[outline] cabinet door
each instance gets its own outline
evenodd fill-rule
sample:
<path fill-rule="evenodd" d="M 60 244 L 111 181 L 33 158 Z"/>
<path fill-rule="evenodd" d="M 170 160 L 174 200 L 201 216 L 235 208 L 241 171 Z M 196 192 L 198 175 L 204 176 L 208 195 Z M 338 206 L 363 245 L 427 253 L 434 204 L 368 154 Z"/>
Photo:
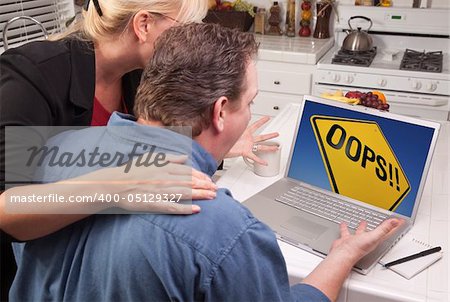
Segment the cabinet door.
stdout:
<path fill-rule="evenodd" d="M 310 93 L 311 89 L 312 75 L 311 73 L 291 72 L 282 71 L 274 70 L 267 70 L 263 69 L 263 70 L 258 71 L 259 79 L 259 87 L 261 91 L 265 91 L 281 93 L 302 95 Z"/>
<path fill-rule="evenodd" d="M 261 60 L 257 62 L 258 78 L 260 91 L 264 91 L 288 94 L 295 94 L 299 95 L 310 94 L 312 83 L 312 75 L 316 69 L 316 65 L 308 65 L 291 63 L 293 64 Z"/>
<path fill-rule="evenodd" d="M 303 99 L 303 95 L 293 95 L 260 91 L 254 101 L 254 103 L 251 108 L 252 114 L 257 115 L 264 115 L 275 116 L 284 108 L 290 103 L 301 103 Z"/>

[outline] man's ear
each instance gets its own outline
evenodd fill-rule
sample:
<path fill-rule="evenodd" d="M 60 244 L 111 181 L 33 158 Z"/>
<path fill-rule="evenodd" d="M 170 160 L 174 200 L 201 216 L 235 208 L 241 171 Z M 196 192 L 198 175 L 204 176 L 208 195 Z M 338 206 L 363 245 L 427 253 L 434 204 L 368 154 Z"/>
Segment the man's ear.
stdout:
<path fill-rule="evenodd" d="M 225 119 L 227 116 L 227 112 L 226 108 L 228 104 L 228 99 L 222 95 L 214 104 L 212 116 L 212 125 L 214 130 L 219 133 L 223 131 L 224 129 Z"/>
<path fill-rule="evenodd" d="M 149 30 L 151 25 L 151 21 L 150 23 L 152 17 L 150 13 L 146 11 L 142 10 L 135 14 L 135 15 L 132 20 L 132 24 L 133 30 L 140 43 L 144 43 L 147 41 L 148 37 Z"/>

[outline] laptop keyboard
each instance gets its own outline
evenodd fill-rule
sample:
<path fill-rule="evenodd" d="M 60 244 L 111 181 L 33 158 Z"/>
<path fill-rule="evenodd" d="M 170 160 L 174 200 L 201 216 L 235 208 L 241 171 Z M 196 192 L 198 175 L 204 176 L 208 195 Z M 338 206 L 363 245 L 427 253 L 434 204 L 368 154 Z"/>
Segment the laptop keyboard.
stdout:
<path fill-rule="evenodd" d="M 297 186 L 292 188 L 287 192 L 277 198 L 275 200 L 306 212 L 319 216 L 336 223 L 346 222 L 350 228 L 356 229 L 362 219 L 368 223 L 367 229 L 371 230 L 375 228 L 383 221 L 389 217 L 388 215 L 349 203 L 337 197 L 328 195 L 303 186 Z"/>

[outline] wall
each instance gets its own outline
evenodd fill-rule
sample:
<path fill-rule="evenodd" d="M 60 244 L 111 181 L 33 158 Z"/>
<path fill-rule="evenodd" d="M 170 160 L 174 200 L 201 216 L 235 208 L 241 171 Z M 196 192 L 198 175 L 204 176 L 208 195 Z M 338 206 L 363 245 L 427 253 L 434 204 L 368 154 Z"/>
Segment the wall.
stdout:
<path fill-rule="evenodd" d="M 431 7 L 432 8 L 450 8 L 450 1 L 448 0 L 427 0 L 430 1 Z M 394 8 L 395 7 L 412 7 L 413 0 L 392 0 Z M 338 4 L 354 4 L 354 0 L 340 0 Z"/>
<path fill-rule="evenodd" d="M 450 8 L 450 1 L 448 0 L 429 0 L 431 4 L 431 8 Z M 268 10 L 274 1 L 264 0 L 246 0 L 248 1 L 256 6 L 261 7 L 266 7 Z M 412 7 L 412 4 L 413 0 L 392 0 L 393 2 L 393 6 L 404 7 Z M 336 2 L 339 4 L 353 4 L 355 0 L 340 0 Z M 283 7 L 281 8 L 285 8 L 286 6 L 287 1 L 286 0 L 282 0 L 277 2 Z M 299 7 L 298 3 L 303 1 L 297 0 L 296 0 L 297 8 Z M 312 2 L 316 2 L 315 0 L 311 0 Z"/>
<path fill-rule="evenodd" d="M 246 0 L 249 2 L 258 7 L 262 7 L 266 8 L 267 14 L 267 19 L 269 15 L 269 10 L 273 3 L 273 1 L 267 0 Z M 286 9 L 288 1 L 286 0 L 280 0 L 278 2 L 281 8 L 281 18 L 282 22 L 281 25 L 281 29 L 284 30 L 285 26 Z M 299 27 L 301 9 L 300 6 L 303 0 L 295 0 L 296 6 L 296 32 L 298 35 Z M 314 3 L 316 3 L 316 0 L 311 0 L 312 6 L 312 10 L 313 16 L 311 20 L 311 29 L 313 32 L 316 18 L 316 11 Z M 330 25 L 332 26 L 334 18 L 333 15 L 330 21 Z M 329 29 L 332 31 L 332 28 Z"/>
<path fill-rule="evenodd" d="M 431 8 L 445 8 L 450 9 L 450 0 L 428 0 L 431 4 Z M 256 6 L 260 7 L 264 7 L 268 10 L 274 1 L 268 0 L 246 0 Z M 394 7 L 412 7 L 413 0 L 392 0 Z M 278 1 L 282 9 L 282 19 L 285 20 L 285 9 L 287 5 L 287 0 L 282 0 Z M 345 4 L 349 5 L 354 4 L 354 0 L 339 0 L 336 4 Z M 297 16 L 299 15 L 298 11 L 300 6 L 299 4 L 303 0 L 296 0 Z M 317 0 L 311 0 L 314 4 Z"/>
<path fill-rule="evenodd" d="M 427 0 L 430 2 L 431 8 L 441 8 L 450 9 L 450 0 Z M 273 3 L 273 1 L 268 0 L 246 0 L 249 2 L 258 7 L 262 7 L 266 8 L 269 17 L 268 11 Z M 288 0 L 280 0 L 278 2 L 281 8 L 281 21 L 282 19 L 281 27 L 284 31 L 284 24 L 287 4 Z M 412 7 L 413 0 L 392 0 L 393 4 L 393 7 Z M 300 14 L 301 12 L 300 5 L 304 0 L 296 0 L 296 32 L 298 33 L 299 28 Z M 336 8 L 340 5 L 350 5 L 354 4 L 354 0 L 337 0 L 335 6 Z M 316 18 L 316 9 L 314 4 L 312 10 L 313 16 L 311 22 L 311 30 L 314 31 L 314 27 Z M 334 26 L 335 14 L 332 15 L 330 22 L 330 33 L 333 33 Z M 310 0 L 313 4 L 317 2 L 317 0 Z"/>

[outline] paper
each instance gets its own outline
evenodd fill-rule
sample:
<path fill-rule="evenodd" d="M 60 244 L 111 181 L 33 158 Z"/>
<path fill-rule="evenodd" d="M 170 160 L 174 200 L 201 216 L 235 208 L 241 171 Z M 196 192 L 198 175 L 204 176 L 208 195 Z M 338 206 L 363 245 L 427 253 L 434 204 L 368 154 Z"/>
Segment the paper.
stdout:
<path fill-rule="evenodd" d="M 399 241 L 379 262 L 382 265 L 395 260 L 418 253 L 431 248 L 435 247 L 428 244 L 414 238 L 414 237 L 407 235 Z M 442 258 L 442 251 L 432 254 L 389 267 L 389 269 L 399 274 L 405 278 L 410 279 L 437 261 Z"/>

